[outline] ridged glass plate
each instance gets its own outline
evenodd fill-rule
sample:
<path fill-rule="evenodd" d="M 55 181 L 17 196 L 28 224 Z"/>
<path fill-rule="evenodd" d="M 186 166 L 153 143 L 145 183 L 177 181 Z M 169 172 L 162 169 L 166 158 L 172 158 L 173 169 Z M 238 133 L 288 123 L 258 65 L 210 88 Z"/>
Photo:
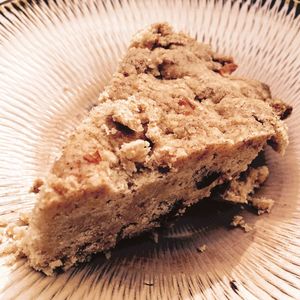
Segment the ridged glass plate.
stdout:
<path fill-rule="evenodd" d="M 50 0 L 46 1 L 9 1 L 0 7 L 0 214 L 12 219 L 16 218 L 18 212 L 31 209 L 35 198 L 28 193 L 29 188 L 36 177 L 45 175 L 67 136 L 96 102 L 98 94 L 109 80 L 132 35 L 138 30 L 154 22 L 167 21 L 178 30 L 182 30 L 202 41 L 212 44 L 214 49 L 226 54 L 233 54 L 239 66 L 238 74 L 262 80 L 271 86 L 274 95 L 282 98 L 294 106 L 294 113 L 287 122 L 290 129 L 290 145 L 284 159 L 271 151 L 267 151 L 267 159 L 271 169 L 271 176 L 261 193 L 277 201 L 271 215 L 257 216 L 246 210 L 241 212 L 237 206 L 201 204 L 191 210 L 172 227 L 163 229 L 156 244 L 146 235 L 139 238 L 123 242 L 113 252 L 110 260 L 99 254 L 91 262 L 54 277 L 47 277 L 30 269 L 22 259 L 11 266 L 5 265 L 3 257 L 0 262 L 0 299 L 9 299 L 300 299 L 300 109 L 300 17 L 295 17 L 295 8 L 275 1 L 249 5 L 251 1 L 177 1 L 157 0 L 145 1 Z M 239 229 L 229 230 L 228 225 L 232 216 L 240 212 L 254 229 L 248 234 Z M 204 244 L 208 247 L 202 254 L 196 248 Z"/>

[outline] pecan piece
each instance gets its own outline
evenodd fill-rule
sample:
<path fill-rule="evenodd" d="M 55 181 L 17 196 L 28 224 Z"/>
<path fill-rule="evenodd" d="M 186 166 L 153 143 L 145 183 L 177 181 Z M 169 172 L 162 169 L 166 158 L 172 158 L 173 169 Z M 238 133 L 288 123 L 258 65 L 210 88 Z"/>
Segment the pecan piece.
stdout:
<path fill-rule="evenodd" d="M 100 154 L 98 150 L 97 149 L 94 153 L 90 154 L 86 154 L 83 156 L 84 160 L 85 160 L 90 163 L 95 163 L 95 164 L 99 163 L 102 159 Z"/>
<path fill-rule="evenodd" d="M 227 63 L 229 64 L 226 64 L 222 67 L 219 70 L 220 75 L 222 76 L 233 73 L 237 68 L 238 66 L 236 64 L 232 63 Z"/>

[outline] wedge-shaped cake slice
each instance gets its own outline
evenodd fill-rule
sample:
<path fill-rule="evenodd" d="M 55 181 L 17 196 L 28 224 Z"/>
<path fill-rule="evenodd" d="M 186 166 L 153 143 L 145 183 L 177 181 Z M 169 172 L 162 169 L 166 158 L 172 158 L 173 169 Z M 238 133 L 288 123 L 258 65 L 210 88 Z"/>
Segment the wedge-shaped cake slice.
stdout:
<path fill-rule="evenodd" d="M 86 261 L 93 253 L 112 249 L 119 240 L 159 226 L 161 217 L 176 209 L 180 211 L 201 199 L 209 196 L 214 187 L 239 176 L 268 143 L 277 151 L 283 154 L 288 143 L 287 130 L 281 118 L 285 118 L 292 109 L 279 100 L 272 99 L 268 86 L 256 81 L 237 78 L 230 75 L 236 68 L 232 58 L 214 53 L 209 46 L 202 44 L 182 33 L 175 33 L 167 24 L 155 24 L 134 38 L 111 83 L 100 96 L 98 105 L 67 140 L 60 158 L 56 161 L 47 177 L 43 181 L 38 181 L 34 189 L 38 194 L 28 229 L 22 242 L 22 250 L 34 268 L 50 275 L 58 267 L 66 269 L 78 262 Z"/>

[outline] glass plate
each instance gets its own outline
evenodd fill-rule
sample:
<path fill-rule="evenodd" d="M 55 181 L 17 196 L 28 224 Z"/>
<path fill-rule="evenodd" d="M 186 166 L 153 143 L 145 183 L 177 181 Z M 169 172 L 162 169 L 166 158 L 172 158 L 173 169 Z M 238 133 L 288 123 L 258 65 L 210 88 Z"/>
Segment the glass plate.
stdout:
<path fill-rule="evenodd" d="M 300 88 L 300 17 L 295 17 L 295 8 L 282 3 L 264 1 L 250 5 L 250 1 L 169 1 L 159 0 L 143 1 L 50 0 L 46 1 L 10 1 L 1 6 L 0 20 L 0 214 L 14 220 L 18 212 L 31 209 L 34 199 L 27 191 L 36 177 L 45 175 L 68 134 L 80 121 L 96 102 L 98 94 L 108 82 L 132 35 L 138 30 L 154 22 L 165 21 L 202 41 L 212 44 L 214 49 L 226 54 L 233 54 L 239 66 L 238 74 L 262 80 L 271 86 L 274 95 L 282 98 L 294 106 L 293 116 L 287 121 L 290 129 L 290 145 L 284 158 L 280 157 L 271 151 L 266 152 L 272 175 L 261 193 L 277 201 L 271 215 L 257 216 L 246 210 L 239 212 L 238 206 L 223 205 L 214 207 L 204 202 L 193 208 L 171 228 L 165 228 L 159 234 L 158 244 L 154 242 L 146 235 L 120 244 L 113 252 L 110 260 L 99 254 L 91 262 L 54 277 L 47 277 L 29 268 L 23 259 L 8 267 L 2 257 L 0 263 L 0 299 L 211 299 L 300 299 L 300 114 L 299 110 Z M 237 213 L 241 213 L 254 230 L 246 234 L 239 229 L 229 230 L 228 225 L 232 216 Z M 204 244 L 208 247 L 205 252 L 199 253 L 196 248 Z"/>

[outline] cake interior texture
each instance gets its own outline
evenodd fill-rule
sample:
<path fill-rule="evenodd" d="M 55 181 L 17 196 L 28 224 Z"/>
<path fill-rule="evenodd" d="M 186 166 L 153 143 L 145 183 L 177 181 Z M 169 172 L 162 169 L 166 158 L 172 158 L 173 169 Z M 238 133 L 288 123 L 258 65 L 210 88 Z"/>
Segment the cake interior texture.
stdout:
<path fill-rule="evenodd" d="M 227 184 L 222 195 L 230 201 L 245 203 L 249 194 L 267 178 L 268 170 L 266 166 L 248 167 L 251 163 L 266 146 L 270 145 L 276 151 L 283 154 L 288 144 L 287 128 L 283 121 L 291 112 L 291 107 L 280 100 L 272 98 L 269 87 L 257 81 L 236 77 L 231 74 L 237 67 L 232 58 L 214 52 L 211 48 L 182 33 L 176 33 L 167 23 L 153 25 L 137 34 L 133 39 L 111 82 L 101 94 L 98 105 L 91 110 L 88 116 L 68 138 L 60 156 L 45 179 L 38 180 L 33 190 L 37 193 L 37 201 L 30 218 L 28 228 L 24 233 L 19 244 L 22 253 L 27 256 L 31 266 L 50 276 L 56 268 L 68 269 L 76 263 L 88 260 L 93 253 L 110 250 L 121 239 L 130 237 L 159 226 L 161 218 L 175 208 L 180 215 L 188 207 L 202 199 L 207 198 L 216 187 Z"/>

